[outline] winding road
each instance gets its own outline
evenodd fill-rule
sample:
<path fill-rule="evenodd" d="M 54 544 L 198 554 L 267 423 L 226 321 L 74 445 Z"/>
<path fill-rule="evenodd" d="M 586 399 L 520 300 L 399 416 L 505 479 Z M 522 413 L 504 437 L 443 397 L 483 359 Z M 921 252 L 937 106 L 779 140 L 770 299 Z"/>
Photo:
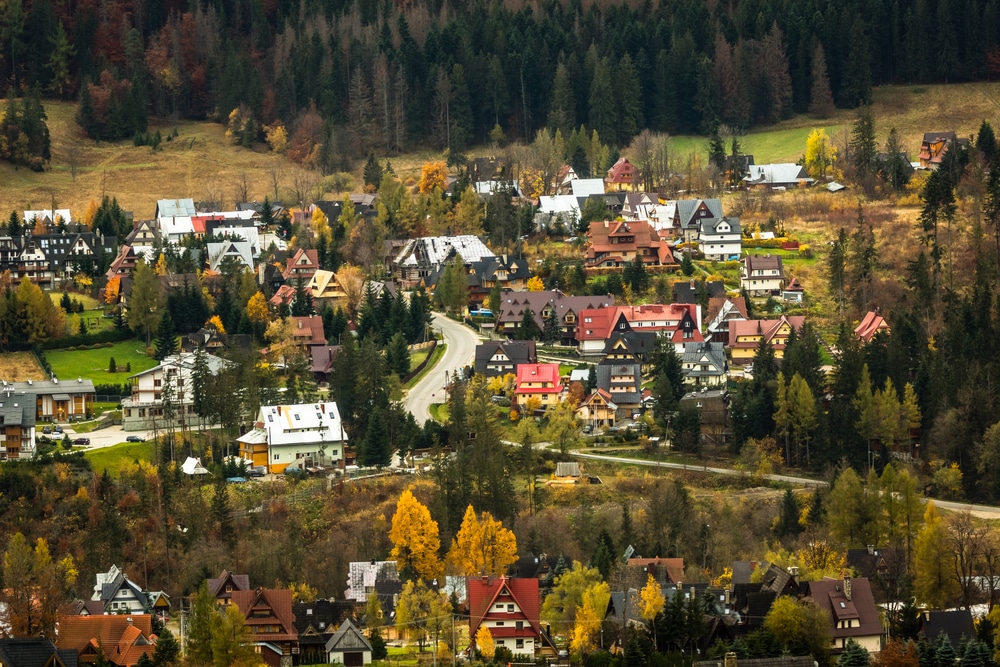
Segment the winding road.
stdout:
<path fill-rule="evenodd" d="M 410 389 L 405 401 L 407 409 L 414 417 L 419 425 L 431 418 L 429 409 L 431 404 L 444 402 L 444 387 L 447 380 L 455 370 L 474 363 L 475 351 L 479 339 L 473 330 L 436 312 L 433 317 L 433 326 L 441 331 L 446 347 L 444 354 L 435 366 L 414 386 Z"/>

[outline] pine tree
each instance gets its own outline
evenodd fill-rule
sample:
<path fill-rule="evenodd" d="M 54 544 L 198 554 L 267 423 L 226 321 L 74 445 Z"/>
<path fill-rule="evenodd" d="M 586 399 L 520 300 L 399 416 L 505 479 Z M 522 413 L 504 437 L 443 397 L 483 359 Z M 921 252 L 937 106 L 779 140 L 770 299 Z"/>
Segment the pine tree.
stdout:
<path fill-rule="evenodd" d="M 644 126 L 642 110 L 642 89 L 635 66 L 627 51 L 621 58 L 615 70 L 615 78 L 618 95 L 618 116 L 617 133 L 619 144 L 623 146 L 628 145 L 631 140 Z"/>
<path fill-rule="evenodd" d="M 821 118 L 827 117 L 834 112 L 834 102 L 828 75 L 826 58 L 822 43 L 818 41 L 814 51 L 812 65 L 812 85 L 808 112 Z"/>
<path fill-rule="evenodd" d="M 589 102 L 589 125 L 600 137 L 617 137 L 617 109 L 610 69 L 607 59 L 603 58 L 596 64 L 590 89 Z M 592 168 L 591 173 L 597 173 Z"/>
<path fill-rule="evenodd" d="M 859 115 L 851 130 L 850 149 L 851 157 L 858 182 L 870 187 L 872 178 L 875 174 L 877 167 L 877 147 L 875 139 L 875 127 L 873 113 L 870 106 L 865 106 L 860 109 Z"/>
<path fill-rule="evenodd" d="M 306 288 L 303 278 L 299 277 L 296 282 L 295 291 L 291 307 L 291 315 L 296 317 L 309 316 L 314 314 L 313 300 L 310 291 Z"/>
<path fill-rule="evenodd" d="M 389 371 L 394 373 L 401 378 L 405 377 L 410 371 L 411 365 L 410 355 L 406 340 L 402 332 L 398 330 L 390 339 L 386 351 L 386 363 Z"/>
<path fill-rule="evenodd" d="M 364 168 L 364 181 L 367 186 L 378 187 L 382 180 L 383 175 L 383 171 L 382 167 L 376 158 L 373 152 L 369 152 L 369 156 Z"/>
<path fill-rule="evenodd" d="M 12 210 L 7 224 L 7 234 L 13 238 L 19 238 L 22 233 L 22 222 L 16 210 Z"/>
<path fill-rule="evenodd" d="M 555 309 L 551 309 L 548 315 L 543 319 L 542 341 L 549 343 L 559 343 L 561 335 L 557 315 L 556 317 Z"/>
<path fill-rule="evenodd" d="M 576 124 L 576 103 L 567 68 L 564 62 L 560 61 L 557 65 L 552 86 L 552 93 L 547 122 L 547 126 L 551 131 L 560 130 L 564 136 L 569 136 Z"/>
<path fill-rule="evenodd" d="M 176 354 L 179 348 L 175 329 L 169 311 L 165 311 L 161 319 L 158 327 L 156 340 L 154 341 L 155 357 L 158 361 L 162 361 L 168 356 Z"/>
<path fill-rule="evenodd" d="M 525 308 L 518 331 L 519 338 L 523 340 L 538 340 L 542 333 L 534 319 L 534 312 L 529 308 Z"/>

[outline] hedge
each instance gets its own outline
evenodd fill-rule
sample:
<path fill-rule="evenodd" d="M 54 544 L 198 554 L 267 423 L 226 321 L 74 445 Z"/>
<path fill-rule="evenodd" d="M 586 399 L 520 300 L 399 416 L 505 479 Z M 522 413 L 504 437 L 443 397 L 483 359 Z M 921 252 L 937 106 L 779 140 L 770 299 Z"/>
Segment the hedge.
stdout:
<path fill-rule="evenodd" d="M 41 348 L 46 350 L 63 349 L 82 346 L 86 349 L 95 349 L 106 346 L 106 344 L 123 341 L 134 337 L 133 333 L 128 330 L 111 329 L 91 334 L 75 335 L 46 341 L 41 344 Z"/>

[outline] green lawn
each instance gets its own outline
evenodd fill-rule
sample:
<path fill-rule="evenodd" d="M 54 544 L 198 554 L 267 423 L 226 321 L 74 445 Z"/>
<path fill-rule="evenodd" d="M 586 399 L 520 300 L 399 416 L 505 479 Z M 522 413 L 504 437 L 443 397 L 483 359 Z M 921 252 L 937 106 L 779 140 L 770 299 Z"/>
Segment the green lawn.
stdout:
<path fill-rule="evenodd" d="M 153 441 L 137 443 L 125 443 L 104 448 L 88 450 L 84 456 L 90 463 L 94 471 L 99 474 L 106 470 L 113 476 L 117 476 L 122 468 L 136 460 L 147 461 L 152 461 L 154 449 Z"/>
<path fill-rule="evenodd" d="M 432 418 L 436 421 L 443 424 L 447 422 L 449 417 L 449 409 L 447 403 L 442 403 L 438 404 L 430 404 L 429 411 Z"/>
<path fill-rule="evenodd" d="M 54 374 L 59 378 L 68 379 L 78 377 L 90 378 L 95 384 L 111 383 L 124 384 L 130 374 L 151 368 L 157 364 L 156 360 L 145 355 L 142 342 L 137 340 L 127 340 L 96 349 L 76 350 L 50 350 L 45 353 Z M 131 362 L 131 372 L 107 373 L 111 356 L 115 359 L 117 365 L 122 367 Z"/>
<path fill-rule="evenodd" d="M 433 354 L 424 368 L 405 385 L 407 389 L 411 389 L 428 373 L 432 370 L 444 354 L 446 348 L 446 344 L 439 342 L 435 347 Z M 419 361 L 414 362 L 411 356 L 411 368 L 415 366 Z M 426 354 L 422 352 L 420 354 Z"/>
<path fill-rule="evenodd" d="M 753 155 L 757 164 L 788 162 L 796 162 L 805 152 L 806 139 L 814 127 L 825 129 L 827 136 L 833 139 L 843 126 L 838 124 L 826 125 L 819 121 L 815 126 L 807 126 L 752 132 L 740 138 L 740 146 L 744 153 Z M 670 137 L 674 155 L 687 156 L 694 151 L 707 158 L 709 138 L 688 135 Z"/>

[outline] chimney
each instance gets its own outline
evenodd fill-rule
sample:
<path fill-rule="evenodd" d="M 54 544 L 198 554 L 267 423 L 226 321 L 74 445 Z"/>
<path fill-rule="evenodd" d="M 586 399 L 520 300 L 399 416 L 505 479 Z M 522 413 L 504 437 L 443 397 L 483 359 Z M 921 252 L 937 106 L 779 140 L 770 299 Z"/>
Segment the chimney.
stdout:
<path fill-rule="evenodd" d="M 844 595 L 847 600 L 851 600 L 851 587 L 852 581 L 849 576 L 845 576 L 843 580 L 843 589 Z"/>
<path fill-rule="evenodd" d="M 730 651 L 725 654 L 724 659 L 724 667 L 737 667 L 737 656 L 736 652 Z"/>
<path fill-rule="evenodd" d="M 873 555 L 875 547 L 871 544 L 867 544 L 867 550 L 869 555 Z"/>

